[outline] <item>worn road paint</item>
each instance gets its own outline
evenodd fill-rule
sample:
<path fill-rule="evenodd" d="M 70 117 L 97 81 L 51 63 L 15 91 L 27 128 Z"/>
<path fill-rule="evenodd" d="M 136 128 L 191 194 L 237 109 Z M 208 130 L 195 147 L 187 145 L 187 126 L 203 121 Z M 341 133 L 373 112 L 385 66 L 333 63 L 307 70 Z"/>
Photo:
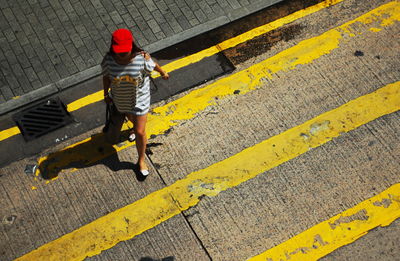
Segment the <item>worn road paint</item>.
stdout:
<path fill-rule="evenodd" d="M 268 139 L 233 156 L 201 170 L 190 173 L 186 177 L 131 204 L 102 217 L 27 254 L 16 260 L 79 260 L 99 254 L 104 250 L 111 248 L 118 243 L 132 238 L 148 230 L 197 204 L 203 196 L 216 196 L 222 191 L 232 188 L 308 151 L 322 145 L 344 133 L 352 130 L 382 116 L 398 111 L 400 107 L 400 81 L 381 88 L 374 92 L 351 101 L 333 110 L 324 113 L 311 120 Z M 330 222 L 334 227 L 343 226 L 340 222 Z M 323 241 L 332 242 L 330 238 L 323 234 Z"/>
<path fill-rule="evenodd" d="M 336 28 L 329 30 L 321 35 L 301 42 L 295 46 L 285 50 L 278 54 L 250 67 L 245 70 L 223 78 L 203 88 L 192 91 L 185 96 L 161 107 L 155 108 L 149 116 L 146 131 L 148 136 L 162 134 L 182 121 L 190 119 L 208 107 L 214 104 L 216 98 L 221 99 L 233 95 L 235 91 L 240 90 L 240 95 L 263 86 L 264 78 L 272 78 L 275 73 L 292 70 L 297 66 L 311 63 L 315 60 L 339 47 L 341 41 L 346 37 L 359 35 L 352 34 L 351 26 L 355 24 L 371 24 L 375 27 L 380 26 L 388 26 L 399 20 L 400 2 L 390 2 Z M 90 165 L 118 151 L 134 145 L 127 141 L 116 146 L 104 147 L 104 140 L 101 135 L 97 135 L 61 150 L 39 159 L 40 171 L 52 172 L 56 173 L 75 165 Z M 57 174 L 51 174 L 51 178 Z"/>
<path fill-rule="evenodd" d="M 261 254 L 247 260 L 252 261 L 272 261 L 299 260 L 310 261 L 317 260 L 322 257 L 345 245 L 350 244 L 366 234 L 371 230 L 377 227 L 387 226 L 400 217 L 400 182 L 381 193 L 345 211 L 340 214 L 313 227 L 291 238 L 285 242 L 272 248 Z"/>
<path fill-rule="evenodd" d="M 217 45 L 170 63 L 163 66 L 164 70 L 170 72 L 184 67 L 190 64 L 195 63 L 207 57 L 209 57 L 219 52 L 236 46 L 242 43 L 252 39 L 258 36 L 266 33 L 304 17 L 328 7 L 344 1 L 345 0 L 326 0 L 326 1 L 296 12 L 278 20 L 253 29 L 247 32 L 223 42 Z M 104 99 L 103 91 L 99 91 L 79 99 L 67 105 L 68 112 L 72 112 L 82 108 L 90 104 L 100 101 Z M 9 130 L 0 131 L 0 141 L 4 140 L 14 135 L 20 134 L 20 132 L 10 132 Z M 160 76 L 157 72 L 153 72 L 151 77 L 156 78 Z"/>

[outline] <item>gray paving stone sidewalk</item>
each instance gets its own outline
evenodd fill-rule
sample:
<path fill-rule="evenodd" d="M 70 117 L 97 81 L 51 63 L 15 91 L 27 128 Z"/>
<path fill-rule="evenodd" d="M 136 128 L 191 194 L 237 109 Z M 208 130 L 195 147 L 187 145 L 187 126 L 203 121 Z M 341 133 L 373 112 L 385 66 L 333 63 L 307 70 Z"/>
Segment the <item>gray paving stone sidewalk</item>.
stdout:
<path fill-rule="evenodd" d="M 110 35 L 116 28 L 128 28 L 132 31 L 140 46 L 151 52 L 159 50 L 262 9 L 280 1 L 278 0 L 130 0 L 0 0 L 0 115 L 28 103 L 74 85 L 99 73 L 98 65 L 109 47 Z"/>

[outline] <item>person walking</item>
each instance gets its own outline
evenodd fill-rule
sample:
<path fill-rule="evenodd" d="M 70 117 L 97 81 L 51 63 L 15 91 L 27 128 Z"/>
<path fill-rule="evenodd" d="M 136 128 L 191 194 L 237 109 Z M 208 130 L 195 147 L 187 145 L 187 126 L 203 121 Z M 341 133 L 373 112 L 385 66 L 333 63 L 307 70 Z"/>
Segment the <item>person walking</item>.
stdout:
<path fill-rule="evenodd" d="M 147 142 L 146 131 L 147 114 L 150 107 L 150 81 L 149 74 L 154 70 L 160 73 L 164 80 L 169 79 L 169 74 L 161 68 L 159 64 L 153 61 L 149 54 L 137 46 L 131 32 L 127 29 L 117 29 L 112 35 L 111 46 L 109 52 L 105 55 L 101 64 L 103 78 L 104 98 L 106 103 L 113 103 L 119 112 L 125 114 L 129 121 L 133 122 L 133 131 L 129 137 L 130 142 L 136 139 L 136 146 L 138 154 L 138 160 L 137 165 L 140 172 L 144 177 L 150 173 L 145 162 L 145 154 Z"/>

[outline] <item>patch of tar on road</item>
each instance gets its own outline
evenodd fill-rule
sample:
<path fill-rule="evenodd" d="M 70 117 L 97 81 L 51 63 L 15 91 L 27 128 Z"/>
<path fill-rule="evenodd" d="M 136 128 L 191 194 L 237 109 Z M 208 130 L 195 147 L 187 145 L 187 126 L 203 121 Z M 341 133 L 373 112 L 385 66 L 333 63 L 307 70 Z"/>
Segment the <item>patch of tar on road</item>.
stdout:
<path fill-rule="evenodd" d="M 263 54 L 270 50 L 275 45 L 282 41 L 287 42 L 303 32 L 305 26 L 298 24 L 288 25 L 275 30 L 269 32 L 239 45 L 224 51 L 224 54 L 231 60 L 234 65 L 240 64 L 252 58 Z"/>
<path fill-rule="evenodd" d="M 341 216 L 332 223 L 329 223 L 330 227 L 333 229 L 334 229 L 342 224 L 347 224 L 357 220 L 361 221 L 365 221 L 369 219 L 369 215 L 368 217 L 367 212 L 364 208 L 356 213 L 350 216 Z"/>

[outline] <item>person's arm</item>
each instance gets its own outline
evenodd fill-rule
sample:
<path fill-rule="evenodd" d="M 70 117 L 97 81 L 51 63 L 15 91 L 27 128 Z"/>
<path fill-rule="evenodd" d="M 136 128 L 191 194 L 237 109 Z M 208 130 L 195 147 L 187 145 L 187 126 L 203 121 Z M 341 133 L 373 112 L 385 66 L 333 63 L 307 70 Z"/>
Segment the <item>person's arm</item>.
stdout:
<path fill-rule="evenodd" d="M 169 79 L 169 75 L 158 63 L 154 61 L 155 65 L 155 66 L 154 70 L 160 73 L 161 77 L 165 80 L 168 80 Z M 144 57 L 146 60 L 150 60 L 151 58 L 150 54 L 146 52 L 143 52 Z"/>
<path fill-rule="evenodd" d="M 169 74 L 164 70 L 162 68 L 156 61 L 155 64 L 156 65 L 154 69 L 156 71 L 160 73 L 161 77 L 165 80 L 169 79 Z"/>

